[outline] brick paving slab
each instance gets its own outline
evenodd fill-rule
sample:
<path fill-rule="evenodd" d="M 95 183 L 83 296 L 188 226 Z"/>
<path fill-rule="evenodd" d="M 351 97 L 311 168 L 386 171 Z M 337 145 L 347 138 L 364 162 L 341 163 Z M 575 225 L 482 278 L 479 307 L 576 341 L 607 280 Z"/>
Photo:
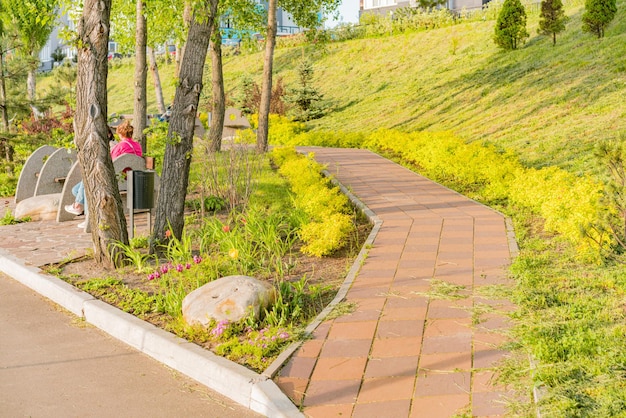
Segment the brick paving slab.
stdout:
<path fill-rule="evenodd" d="M 509 284 L 506 273 L 512 255 L 506 223 L 503 215 L 366 150 L 317 148 L 300 148 L 300 152 L 313 152 L 317 161 L 327 166 L 328 172 L 361 201 L 382 223 L 365 260 L 344 300 L 357 304 L 354 312 L 322 323 L 310 339 L 298 349 L 274 379 L 282 389 L 310 417 L 352 416 L 357 417 L 444 417 L 468 413 L 481 417 L 505 416 L 506 398 L 512 396 L 505 388 L 492 384 L 494 368 L 509 353 L 499 348 L 507 339 L 505 332 L 509 324 L 506 314 L 515 308 L 507 300 L 493 300 L 474 293 L 475 289 L 496 284 Z"/>
<path fill-rule="evenodd" d="M 75 220 L 63 222 L 47 221 L 38 221 L 2 226 L 2 237 L 0 241 L 0 249 L 4 249 L 17 258 L 22 260 L 31 265 L 39 267 L 49 264 L 80 257 L 84 255 L 93 248 L 91 234 L 76 226 L 84 220 L 84 216 L 78 216 Z M 134 214 L 134 220 L 136 234 L 147 234 L 148 212 Z M 14 214 L 15 204 L 13 198 L 2 198 L 0 206 L 0 217 L 4 216 L 7 210 Z M 127 215 L 127 223 L 130 224 Z"/>

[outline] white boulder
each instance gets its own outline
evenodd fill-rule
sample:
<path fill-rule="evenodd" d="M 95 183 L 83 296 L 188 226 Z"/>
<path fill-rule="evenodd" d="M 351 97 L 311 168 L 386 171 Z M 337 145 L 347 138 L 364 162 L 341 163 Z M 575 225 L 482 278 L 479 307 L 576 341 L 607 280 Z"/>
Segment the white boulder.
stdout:
<path fill-rule="evenodd" d="M 61 197 L 60 193 L 35 196 L 22 200 L 16 205 L 14 214 L 12 215 L 17 219 L 22 219 L 26 217 L 30 217 L 32 221 L 49 220 L 56 220 L 58 209 Z"/>
<path fill-rule="evenodd" d="M 268 283 L 251 277 L 238 275 L 224 277 L 208 283 L 188 294 L 182 302 L 183 317 L 188 324 L 197 324 L 208 325 L 211 320 L 235 322 L 246 317 L 251 310 L 258 319 L 261 310 L 275 301 L 276 295 L 274 287 Z"/>

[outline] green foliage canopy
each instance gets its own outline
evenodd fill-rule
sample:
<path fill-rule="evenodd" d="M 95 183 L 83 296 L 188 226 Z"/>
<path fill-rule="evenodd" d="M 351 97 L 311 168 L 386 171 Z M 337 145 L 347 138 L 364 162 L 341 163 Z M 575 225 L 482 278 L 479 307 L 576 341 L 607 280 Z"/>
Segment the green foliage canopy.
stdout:
<path fill-rule="evenodd" d="M 322 24 L 321 16 L 333 15 L 341 3 L 341 0 L 312 0 L 308 1 L 296 0 L 279 0 L 278 5 L 293 16 L 295 22 L 300 26 L 306 28 L 316 28 Z"/>
<path fill-rule="evenodd" d="M 508 50 L 513 50 L 517 49 L 529 35 L 526 29 L 526 12 L 520 0 L 505 0 L 501 10 L 497 18 L 495 29 L 494 42 L 503 49 Z"/>
<path fill-rule="evenodd" d="M 183 21 L 184 2 L 180 0 L 146 0 L 144 6 L 144 13 L 147 19 L 148 31 L 147 45 L 151 47 L 162 45 L 169 41 L 182 41 L 185 35 Z M 111 18 L 111 39 L 117 42 L 121 52 L 133 52 L 135 47 L 135 26 L 136 2 L 132 0 L 119 0 L 113 3 Z"/>
<path fill-rule="evenodd" d="M 595 34 L 599 38 L 605 37 L 604 36 L 605 29 L 614 18 L 617 11 L 616 0 L 586 0 L 585 5 L 585 12 L 583 13 L 582 20 L 583 25 L 582 27 L 583 31 Z"/>
<path fill-rule="evenodd" d="M 10 0 L 2 0 L 2 6 L 3 14 L 6 13 L 5 17 L 10 29 L 15 32 L 21 42 L 21 46 L 20 50 L 26 55 L 33 55 L 38 53 L 41 48 L 47 41 L 56 24 L 56 15 L 58 7 L 58 0 L 22 0 L 18 1 Z"/>
<path fill-rule="evenodd" d="M 538 32 L 547 36 L 552 36 L 553 41 L 553 45 L 556 44 L 556 34 L 565 30 L 565 25 L 569 18 L 565 14 L 562 1 L 560 0 L 543 0 L 541 3 L 541 8 Z"/>

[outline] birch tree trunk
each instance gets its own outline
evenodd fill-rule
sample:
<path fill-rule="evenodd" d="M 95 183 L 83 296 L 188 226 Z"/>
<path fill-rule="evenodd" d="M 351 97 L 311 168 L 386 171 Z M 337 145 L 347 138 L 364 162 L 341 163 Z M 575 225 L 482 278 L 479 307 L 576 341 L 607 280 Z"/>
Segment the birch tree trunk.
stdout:
<path fill-rule="evenodd" d="M 193 148 L 193 135 L 196 116 L 202 85 L 203 71 L 215 16 L 217 12 L 218 0 L 205 0 L 200 8 L 196 10 L 190 24 L 186 45 L 186 49 L 180 69 L 179 82 L 176 89 L 169 126 L 168 134 L 156 211 L 153 235 L 151 241 L 151 252 L 160 252 L 162 244 L 167 241 L 166 232 L 171 226 L 171 231 L 176 238 L 181 239 L 184 223 L 184 208 Z"/>
<path fill-rule="evenodd" d="M 221 34 L 218 26 L 216 24 L 213 30 L 213 36 L 211 44 L 212 80 L 212 113 L 211 124 L 209 134 L 210 152 L 217 152 L 221 150 L 223 129 L 225 113 L 225 98 L 223 72 L 221 45 Z"/>
<path fill-rule="evenodd" d="M 152 48 L 148 48 L 149 69 L 152 75 L 155 92 L 156 100 L 157 105 L 159 114 L 163 115 L 166 111 L 165 103 L 164 103 L 162 87 L 157 63 L 154 51 Z"/>
<path fill-rule="evenodd" d="M 36 98 L 36 69 L 33 69 L 29 68 L 27 75 L 27 94 L 28 98 L 31 103 L 35 103 L 34 102 Z"/>
<path fill-rule="evenodd" d="M 147 33 L 147 27 L 146 18 L 144 14 L 144 0 L 136 0 L 136 32 L 135 41 L 136 45 L 135 49 L 134 98 L 135 96 L 133 119 L 133 139 L 141 144 L 144 154 L 147 150 L 146 138 L 144 131 L 147 125 L 147 97 L 146 93 L 147 75 L 146 55 Z"/>
<path fill-rule="evenodd" d="M 116 242 L 128 243 L 127 227 L 113 166 L 109 151 L 107 116 L 107 105 L 108 47 L 111 0 L 85 0 L 82 16 L 78 23 L 78 50 L 76 111 L 74 119 L 75 140 L 78 151 L 78 160 L 81 165 L 88 207 L 95 260 L 106 267 L 114 267 L 116 263 L 122 261 L 122 255 L 120 250 L 111 245 Z"/>
<path fill-rule="evenodd" d="M 4 68 L 4 49 L 0 53 L 0 111 L 2 123 L 3 131 L 8 132 L 9 130 L 9 123 L 7 107 L 6 84 Z M 4 46 L 0 45 L 0 48 L 4 48 Z"/>
<path fill-rule="evenodd" d="M 269 115 L 271 99 L 273 63 L 273 55 L 276 41 L 277 25 L 276 16 L 277 0 L 269 0 L 268 13 L 268 23 L 266 40 L 261 97 L 259 109 L 259 119 L 258 124 L 256 149 L 257 153 L 265 153 L 268 148 Z"/>

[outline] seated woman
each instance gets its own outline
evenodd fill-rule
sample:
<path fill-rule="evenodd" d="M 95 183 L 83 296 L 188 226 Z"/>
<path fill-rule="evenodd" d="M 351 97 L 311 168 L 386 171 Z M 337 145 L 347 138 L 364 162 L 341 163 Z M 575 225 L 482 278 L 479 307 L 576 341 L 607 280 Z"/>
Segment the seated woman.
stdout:
<path fill-rule="evenodd" d="M 113 146 L 110 151 L 111 158 L 114 159 L 124 154 L 134 154 L 138 156 L 142 156 L 142 149 L 140 144 L 132 139 L 133 133 L 133 127 L 128 119 L 117 127 L 116 132 L 121 140 Z M 75 215 L 82 215 L 87 209 L 83 182 L 81 181 L 72 188 L 72 193 L 75 197 L 75 202 L 70 205 L 66 205 L 64 208 L 66 211 Z M 81 228 L 86 228 L 86 220 L 77 226 Z"/>

